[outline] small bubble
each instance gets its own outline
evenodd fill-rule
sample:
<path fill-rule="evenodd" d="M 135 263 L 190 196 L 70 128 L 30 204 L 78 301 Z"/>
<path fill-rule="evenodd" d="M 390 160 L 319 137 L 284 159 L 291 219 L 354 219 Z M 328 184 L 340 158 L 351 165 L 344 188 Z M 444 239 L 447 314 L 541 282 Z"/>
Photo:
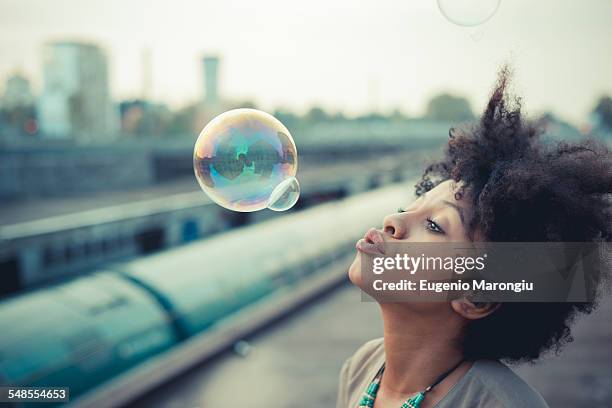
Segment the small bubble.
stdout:
<path fill-rule="evenodd" d="M 477 42 L 481 40 L 484 36 L 484 32 L 482 30 L 478 30 L 471 33 L 470 36 L 471 37 L 473 41 Z"/>
<path fill-rule="evenodd" d="M 479 25 L 487 21 L 495 14 L 499 7 L 501 0 L 437 0 L 438 6 L 442 14 L 451 22 L 461 26 L 470 27 Z"/>
<path fill-rule="evenodd" d="M 235 353 L 244 358 L 246 358 L 251 352 L 253 347 L 246 341 L 242 340 L 235 343 L 233 349 Z"/>
<path fill-rule="evenodd" d="M 296 177 L 290 177 L 278 185 L 271 194 L 268 203 L 268 208 L 274 211 L 285 211 L 293 207 L 299 198 L 300 192 L 300 187 Z"/>

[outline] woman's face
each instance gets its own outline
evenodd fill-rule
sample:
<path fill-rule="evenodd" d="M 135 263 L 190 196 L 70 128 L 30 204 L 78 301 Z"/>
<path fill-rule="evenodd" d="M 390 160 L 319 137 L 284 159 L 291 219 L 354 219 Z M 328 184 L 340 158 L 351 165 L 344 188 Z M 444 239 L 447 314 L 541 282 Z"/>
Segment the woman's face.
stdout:
<path fill-rule="evenodd" d="M 383 220 L 382 229 L 371 230 L 356 244 L 357 250 L 357 255 L 349 269 L 349 278 L 357 287 L 362 287 L 360 256 L 360 252 L 372 254 L 376 249 L 376 244 L 396 242 L 463 242 L 468 241 L 466 224 L 468 217 L 468 208 L 466 208 L 465 200 L 457 201 L 454 194 L 459 190 L 457 184 L 452 180 L 448 180 L 439 184 L 406 207 L 399 209 L 397 213 L 386 216 Z"/>

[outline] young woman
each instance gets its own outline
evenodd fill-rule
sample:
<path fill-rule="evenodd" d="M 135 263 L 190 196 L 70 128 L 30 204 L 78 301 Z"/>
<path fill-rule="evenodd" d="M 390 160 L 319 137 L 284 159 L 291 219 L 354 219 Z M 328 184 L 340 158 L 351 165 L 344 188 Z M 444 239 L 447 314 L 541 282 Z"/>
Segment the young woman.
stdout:
<path fill-rule="evenodd" d="M 503 67 L 491 97 L 479 122 L 470 128 L 459 130 L 451 129 L 449 142 L 443 160 L 428 166 L 416 188 L 418 199 L 405 208 L 384 218 L 381 229 L 371 229 L 357 245 L 358 251 L 368 253 L 376 243 L 493 241 L 506 242 L 609 242 L 612 237 L 612 157 L 606 146 L 589 139 L 573 144 L 547 142 L 539 138 L 538 125 L 522 118 L 519 100 L 512 100 L 507 93 L 509 70 Z M 501 362 L 533 362 L 543 353 L 551 349 L 556 351 L 571 338 L 570 324 L 578 313 L 591 313 L 595 303 L 472 303 L 467 297 L 447 302 L 379 302 L 384 326 L 384 337 L 366 343 L 342 366 L 337 408 L 403 408 L 548 407 L 542 397 Z M 363 289 L 359 253 L 349 271 L 350 281 Z"/>

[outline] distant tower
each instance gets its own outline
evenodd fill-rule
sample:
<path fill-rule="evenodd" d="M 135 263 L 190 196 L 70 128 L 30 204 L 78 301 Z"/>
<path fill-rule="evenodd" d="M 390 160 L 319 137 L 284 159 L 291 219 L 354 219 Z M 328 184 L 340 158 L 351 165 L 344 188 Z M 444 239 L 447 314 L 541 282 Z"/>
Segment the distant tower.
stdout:
<path fill-rule="evenodd" d="M 44 46 L 44 76 L 43 91 L 39 101 L 38 110 L 42 134 L 48 137 L 63 138 L 72 137 L 78 140 L 91 141 L 100 141 L 114 137 L 117 133 L 118 116 L 110 97 L 107 58 L 103 51 L 97 45 L 72 42 L 55 42 Z"/>
<path fill-rule="evenodd" d="M 31 92 L 29 82 L 24 76 L 17 72 L 7 79 L 4 92 L 2 99 L 2 106 L 9 109 L 31 105 L 34 99 Z"/>
<path fill-rule="evenodd" d="M 368 98 L 367 103 L 367 108 L 372 112 L 379 112 L 379 84 L 378 77 L 374 76 L 370 76 L 368 83 L 367 98 Z"/>
<path fill-rule="evenodd" d="M 142 100 L 147 101 L 152 98 L 152 88 L 151 49 L 147 48 L 142 50 L 141 60 L 142 66 L 142 85 L 141 96 Z"/>
<path fill-rule="evenodd" d="M 219 58 L 215 56 L 207 56 L 203 58 L 204 77 L 205 91 L 205 103 L 210 106 L 217 106 L 219 103 L 218 74 Z"/>

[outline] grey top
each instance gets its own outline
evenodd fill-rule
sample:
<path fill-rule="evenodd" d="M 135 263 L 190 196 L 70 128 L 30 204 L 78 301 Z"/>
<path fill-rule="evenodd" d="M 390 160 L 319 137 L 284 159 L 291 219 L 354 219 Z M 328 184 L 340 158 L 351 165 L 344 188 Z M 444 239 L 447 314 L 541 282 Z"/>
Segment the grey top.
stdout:
<path fill-rule="evenodd" d="M 548 408 L 547 404 L 539 393 L 532 388 L 510 369 L 500 362 L 491 360 L 478 360 L 471 367 L 458 381 L 434 408 Z M 357 408 L 359 401 L 367 387 L 385 361 L 383 339 L 379 338 L 368 342 L 359 348 L 343 365 L 340 375 L 340 383 L 336 408 Z"/>

